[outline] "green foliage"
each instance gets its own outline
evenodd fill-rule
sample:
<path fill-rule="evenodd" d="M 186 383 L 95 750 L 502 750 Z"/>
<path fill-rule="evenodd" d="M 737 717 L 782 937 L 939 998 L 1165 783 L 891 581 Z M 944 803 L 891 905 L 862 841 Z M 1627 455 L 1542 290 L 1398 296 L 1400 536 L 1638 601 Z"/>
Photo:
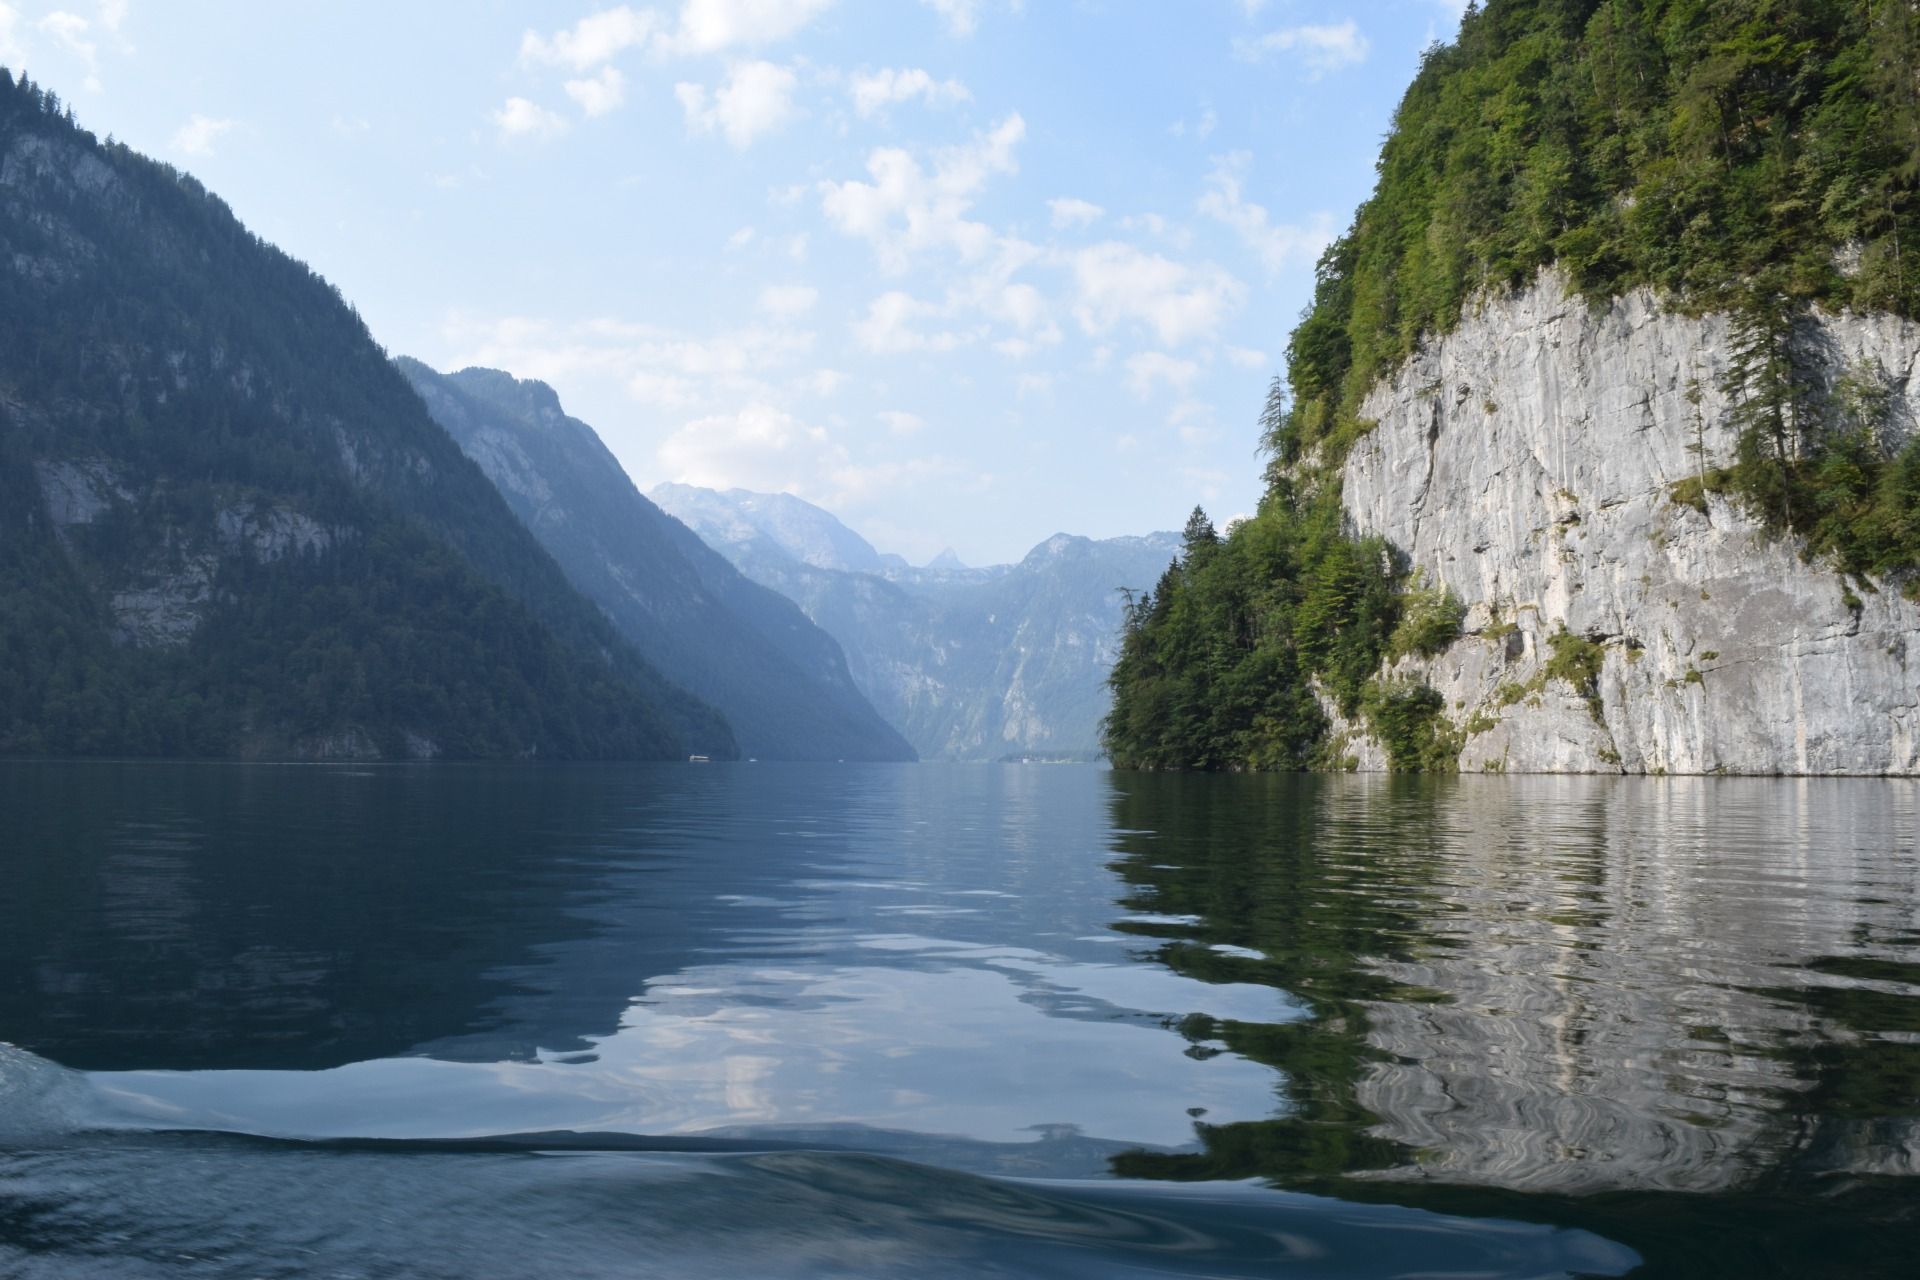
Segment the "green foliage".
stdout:
<path fill-rule="evenodd" d="M 1669 500 L 1673 505 L 1690 507 L 1703 515 L 1709 514 L 1707 495 L 1718 490 L 1710 477 L 1697 475 L 1683 478 L 1669 485 Z"/>
<path fill-rule="evenodd" d="M 1597 722 L 1602 719 L 1602 705 L 1598 681 L 1604 664 L 1605 652 L 1601 645 L 1589 638 L 1568 632 L 1562 627 L 1547 638 L 1551 653 L 1542 671 L 1547 678 L 1565 680 L 1584 699 L 1591 714 Z"/>
<path fill-rule="evenodd" d="M 1474 295 L 1522 285 L 1555 263 L 1592 299 L 1646 284 L 1684 307 L 1733 312 L 1728 390 L 1740 444 L 1728 466 L 1707 467 L 1698 383 L 1690 387 L 1699 473 L 1672 486 L 1672 501 L 1706 511 L 1710 492 L 1734 493 L 1775 528 L 1797 532 L 1853 576 L 1894 575 L 1920 596 L 1920 441 L 1893 453 L 1885 428 L 1892 384 L 1871 370 L 1824 390 L 1805 317 L 1813 305 L 1920 315 L 1920 5 L 1813 0 L 1494 0 L 1467 10 L 1456 43 L 1430 47 L 1384 142 L 1375 192 L 1318 264 L 1313 302 L 1289 341 L 1287 377 L 1270 389 L 1260 421 L 1269 492 L 1260 514 L 1198 563 L 1179 564 L 1130 621 L 1107 732 L 1115 763 L 1158 767 L 1267 767 L 1259 761 L 1312 762 L 1287 746 L 1310 737 L 1311 715 L 1228 716 L 1213 692 L 1260 655 L 1294 695 L 1316 677 L 1351 717 L 1384 657 L 1435 652 L 1458 633 L 1458 604 L 1399 581 L 1383 548 L 1338 536 L 1338 462 L 1370 425 L 1357 412 L 1365 393 L 1427 338 L 1453 328 Z M 1446 717 L 1420 690 L 1373 688 L 1364 707 L 1398 767 L 1431 767 Z M 1537 680 L 1496 691 L 1502 707 L 1536 694 L 1548 678 L 1568 680 L 1599 718 L 1600 645 L 1562 632 Z M 1233 696 L 1251 706 L 1260 692 L 1247 685 Z"/>
<path fill-rule="evenodd" d="M 1402 617 L 1389 643 L 1389 658 L 1396 658 L 1408 655 L 1433 656 L 1441 652 L 1458 638 L 1466 611 L 1464 605 L 1450 589 L 1427 586 L 1416 571 L 1415 580 L 1408 583 L 1402 599 Z"/>
<path fill-rule="evenodd" d="M 1120 654 L 1110 679 L 1115 704 L 1104 725 L 1104 745 L 1117 767 L 1148 769 L 1299 769 L 1318 764 L 1327 721 L 1312 690 L 1316 680 L 1347 717 L 1363 713 L 1373 677 L 1403 624 L 1404 580 L 1383 540 L 1351 538 L 1342 532 L 1337 495 L 1327 492 L 1302 500 L 1283 490 L 1272 493 L 1256 515 L 1219 539 L 1201 512 L 1189 523 L 1185 551 L 1154 588 L 1131 605 Z M 1422 607 L 1457 631 L 1458 615 L 1442 592 L 1421 597 Z M 1443 626 L 1428 616 L 1412 632 L 1430 643 Z"/>
<path fill-rule="evenodd" d="M 1386 749 L 1391 769 L 1401 772 L 1454 772 L 1465 735 L 1447 721 L 1443 696 L 1430 687 L 1406 681 L 1379 681 L 1368 686 L 1361 703 L 1369 725 Z"/>
<path fill-rule="evenodd" d="M 1338 536 L 1312 517 L 1272 502 L 1221 540 L 1199 511 L 1189 523 L 1183 552 L 1152 591 L 1131 602 L 1118 661 L 1110 678 L 1116 702 L 1103 727 L 1104 746 L 1120 767 L 1171 769 L 1297 768 L 1304 765 L 1324 730 L 1324 719 L 1308 685 L 1310 676 L 1341 663 L 1349 646 L 1367 647 L 1364 635 L 1386 627 L 1367 616 L 1373 584 Z"/>
<path fill-rule="evenodd" d="M 1735 315 L 1736 348 L 1723 387 L 1734 403 L 1733 420 L 1740 429 L 1731 465 L 1705 474 L 1704 486 L 1734 493 L 1771 530 L 1804 536 L 1809 556 L 1827 558 L 1846 574 L 1910 579 L 1920 571 L 1920 436 L 1894 451 L 1889 430 L 1896 398 L 1893 376 L 1877 365 L 1851 366 L 1827 389 L 1819 380 L 1811 332 L 1782 295 L 1759 293 L 1745 301 Z"/>
<path fill-rule="evenodd" d="M 1795 0 L 1494 0 L 1467 12 L 1455 44 L 1431 46 L 1399 107 L 1379 161 L 1376 190 L 1320 262 L 1314 302 L 1289 343 L 1287 420 L 1270 429 L 1276 458 L 1291 461 L 1319 442 L 1336 456 L 1356 429 L 1355 409 L 1366 390 L 1428 336 L 1451 329 L 1476 291 L 1519 285 L 1555 262 L 1589 295 L 1603 298 L 1644 283 L 1698 308 L 1729 307 L 1764 279 L 1765 288 L 1793 301 L 1920 314 L 1920 201 L 1920 10 L 1910 4 Z"/>
<path fill-rule="evenodd" d="M 694 749 L 730 754 L 732 737 L 715 712 L 659 678 L 576 592 L 419 401 L 335 289 L 302 264 L 257 239 L 192 178 L 81 130 L 48 93 L 0 72 L 0 153 L 32 156 L 0 192 L 0 426 L 0 753 L 172 755 L 314 754 L 345 745 L 403 756 L 430 743 L 445 756 L 661 757 Z M 115 596 L 183 585 L 199 593 L 198 622 L 179 644 L 141 645 L 116 635 Z M 76 468 L 94 477 L 101 508 L 56 528 L 39 477 L 48 466 Z M 326 548 L 255 548 L 245 532 L 249 513 L 326 531 Z"/>

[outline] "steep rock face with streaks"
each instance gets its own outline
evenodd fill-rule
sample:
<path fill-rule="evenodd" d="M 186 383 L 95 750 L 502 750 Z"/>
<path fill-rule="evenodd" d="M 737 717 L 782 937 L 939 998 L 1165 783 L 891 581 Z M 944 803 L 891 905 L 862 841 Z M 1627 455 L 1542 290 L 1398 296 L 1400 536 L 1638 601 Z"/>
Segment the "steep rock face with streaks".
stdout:
<path fill-rule="evenodd" d="M 1469 607 L 1462 637 L 1434 658 L 1404 657 L 1385 674 L 1424 681 L 1444 696 L 1446 717 L 1464 734 L 1461 770 L 1789 774 L 1908 774 L 1920 772 L 1920 605 L 1892 585 L 1845 577 L 1793 537 L 1769 534 L 1740 503 L 1707 491 L 1699 504 L 1676 501 L 1673 486 L 1730 457 L 1736 434 L 1722 387 L 1731 348 L 1726 316 L 1680 314 L 1641 289 L 1598 306 L 1571 294 L 1563 278 L 1548 271 L 1530 289 L 1492 300 L 1375 386 L 1360 414 L 1375 424 L 1351 450 L 1340 473 L 1342 502 L 1356 532 L 1380 535 Z M 1816 314 L 1808 337 L 1818 377 L 1831 386 L 1850 370 L 1875 369 L 1891 393 L 1884 428 L 1889 449 L 1912 437 L 1920 407 L 1920 325 L 1888 315 Z M 1545 674 L 1557 631 L 1590 648 L 1598 672 L 1587 691 Z M 1351 764 L 1384 767 L 1384 755 L 1358 726 L 1335 720 Z"/>

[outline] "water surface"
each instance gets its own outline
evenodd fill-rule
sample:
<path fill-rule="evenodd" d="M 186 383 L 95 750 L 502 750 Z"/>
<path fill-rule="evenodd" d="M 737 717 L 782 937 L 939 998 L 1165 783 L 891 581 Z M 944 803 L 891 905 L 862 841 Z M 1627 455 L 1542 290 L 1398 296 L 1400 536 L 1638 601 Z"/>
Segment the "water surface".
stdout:
<path fill-rule="evenodd" d="M 0 1042 L 0 1187 L 0 1274 L 65 1275 L 1905 1275 L 1920 1237 L 1920 794 L 1911 783 L 1700 779 L 1153 778 L 1068 767 L 751 766 L 509 769 L 17 764 L 0 766 Z"/>

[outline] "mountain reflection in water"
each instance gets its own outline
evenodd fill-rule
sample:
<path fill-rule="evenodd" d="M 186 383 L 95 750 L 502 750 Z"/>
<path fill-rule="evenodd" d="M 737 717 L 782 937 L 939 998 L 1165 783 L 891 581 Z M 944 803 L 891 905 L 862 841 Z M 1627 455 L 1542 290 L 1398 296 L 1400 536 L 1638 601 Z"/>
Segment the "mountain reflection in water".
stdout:
<path fill-rule="evenodd" d="M 0 1053 L 0 1273 L 96 1275 L 102 1240 L 166 1242 L 217 1231 L 226 1261 L 135 1274 L 302 1274 L 262 1260 L 295 1235 L 393 1273 L 615 1274 L 646 1236 L 659 1274 L 933 1273 L 1148 1275 L 1618 1274 L 1643 1257 L 1646 1275 L 1903 1275 L 1920 1240 L 1920 788 L 1902 781 L 1133 777 L 1085 768 L 799 767 L 464 769 L 0 765 L 0 1037 L 26 1052 Z M 449 1215 L 408 1242 L 330 1221 L 410 1196 Z M 504 1237 L 523 1211 L 528 1232 L 574 1222 L 573 1254 L 518 1255 Z M 706 1249 L 680 1223 L 692 1211 L 725 1224 Z M 200 1169 L 200 1191 L 167 1186 L 169 1167 Z M 1383 1253 L 1383 1230 L 1418 1246 Z"/>
<path fill-rule="evenodd" d="M 1158 940 L 1154 959 L 1207 981 L 1272 982 L 1301 996 L 1313 1016 L 1288 1027 L 1202 1022 L 1181 1027 L 1196 1042 L 1264 1061 L 1281 1071 L 1290 1107 L 1274 1120 L 1201 1129 L 1205 1154 L 1122 1156 L 1117 1167 L 1136 1176 L 1248 1177 L 1397 1198 L 1381 1183 L 1420 1188 L 1420 1203 L 1505 1212 L 1534 1202 L 1642 1245 L 1683 1247 L 1701 1272 L 1899 1274 L 1920 1229 L 1920 1017 L 1920 877 L 1914 784 L 1831 780 L 1651 779 L 1229 779 L 1204 796 L 1179 779 L 1117 776 L 1113 811 L 1129 908 L 1189 923 L 1131 927 Z"/>

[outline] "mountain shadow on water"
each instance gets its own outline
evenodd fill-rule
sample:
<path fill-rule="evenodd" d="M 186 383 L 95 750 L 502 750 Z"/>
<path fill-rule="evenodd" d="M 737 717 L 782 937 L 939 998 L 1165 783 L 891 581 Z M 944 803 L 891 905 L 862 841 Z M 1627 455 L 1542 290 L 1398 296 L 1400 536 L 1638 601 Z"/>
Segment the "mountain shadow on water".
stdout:
<path fill-rule="evenodd" d="M 12 891 L 0 899 L 0 1040 L 87 1071 L 244 1069 L 307 1072 L 425 1053 L 449 1061 L 532 1061 L 540 1050 L 565 1056 L 615 1032 L 639 981 L 692 962 L 700 935 L 670 891 L 681 859 L 651 852 L 643 836 L 610 847 L 607 833 L 717 824 L 725 807 L 724 771 L 657 765 L 288 767 L 268 764 L 17 761 L 0 766 L 0 812 L 11 814 L 0 855 Z M 730 859 L 722 874 L 751 876 L 751 859 Z M 751 924 L 758 913 L 742 905 L 730 913 Z M 605 918 L 611 901 L 623 904 L 617 923 Z M 621 926 L 621 946 L 606 942 L 614 922 Z"/>

